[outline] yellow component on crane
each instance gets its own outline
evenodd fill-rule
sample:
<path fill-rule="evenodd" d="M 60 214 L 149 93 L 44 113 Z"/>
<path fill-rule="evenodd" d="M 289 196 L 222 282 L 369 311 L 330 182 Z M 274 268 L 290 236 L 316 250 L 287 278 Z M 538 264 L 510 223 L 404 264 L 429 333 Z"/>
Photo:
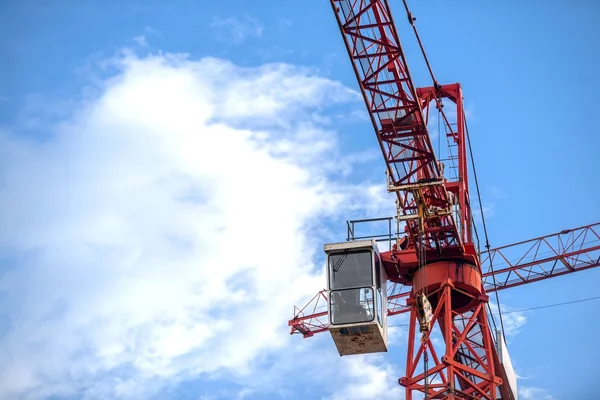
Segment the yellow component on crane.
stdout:
<path fill-rule="evenodd" d="M 420 333 L 429 332 L 430 328 L 430 324 L 433 318 L 433 314 L 432 307 L 429 301 L 425 295 L 421 293 L 416 296 L 417 306 L 417 317 L 419 321 L 420 325 Z"/>
<path fill-rule="evenodd" d="M 425 202 L 424 200 L 422 191 L 419 189 L 414 192 L 416 203 L 417 201 L 418 213 L 418 218 L 419 230 L 420 234 L 423 234 L 424 230 L 425 208 Z"/>

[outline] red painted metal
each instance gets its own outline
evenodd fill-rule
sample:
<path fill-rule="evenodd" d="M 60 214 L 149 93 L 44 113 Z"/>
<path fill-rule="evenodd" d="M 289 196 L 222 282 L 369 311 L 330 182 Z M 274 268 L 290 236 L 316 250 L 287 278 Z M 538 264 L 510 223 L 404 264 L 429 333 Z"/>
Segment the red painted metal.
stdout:
<path fill-rule="evenodd" d="M 460 84 L 438 85 L 427 62 L 434 83 L 432 87 L 418 89 L 414 86 L 387 0 L 330 0 L 388 170 L 388 190 L 397 193 L 398 218 L 406 223 L 406 236 L 380 257 L 392 285 L 388 297 L 388 315 L 410 312 L 410 324 L 406 374 L 398 383 L 406 387 L 406 398 L 410 400 L 416 392 L 426 393 L 426 398 L 447 399 L 497 399 L 497 390 L 503 400 L 510 398 L 508 383 L 503 381 L 486 312 L 488 300 L 486 293 L 598 266 L 598 235 L 593 225 L 484 252 L 483 265 L 473 242 L 467 166 L 466 121 Z M 294 309 L 294 318 L 288 322 L 292 333 L 299 333 L 306 337 L 328 330 L 326 291 L 320 291 L 304 309 Z M 437 160 L 427 126 L 434 112 L 445 129 L 445 139 L 449 140 L 447 166 Z M 419 340 L 416 333 L 419 326 L 416 296 L 424 293 L 434 308 L 434 319 L 430 327 Z M 531 247 L 524 258 L 514 260 L 508 254 L 518 246 Z M 494 263 L 501 259 L 506 263 L 495 270 L 483 272 L 482 268 L 489 259 Z M 444 100 L 454 105 L 455 114 L 445 114 Z M 431 336 L 437 332 L 445 346 L 435 346 Z M 415 30 L 414 21 L 404 1 L 409 21 Z M 419 371 L 422 360 L 427 365 L 431 355 L 431 365 Z M 552 252 L 542 255 L 538 250 L 543 246 Z M 403 285 L 413 286 L 410 291 L 400 291 Z M 572 235 L 566 241 L 561 235 Z M 527 257 L 534 248 L 533 257 Z M 497 278 L 495 284 L 488 278 Z"/>
<path fill-rule="evenodd" d="M 600 266 L 600 222 L 504 246 L 482 253 L 482 263 L 485 271 L 482 275 L 482 282 L 486 293 L 552 278 L 589 269 Z M 305 337 L 309 337 L 316 333 L 326 331 L 328 327 L 326 305 L 326 291 L 322 290 L 301 312 L 298 308 L 294 308 L 294 317 L 289 323 L 291 334 L 301 334 Z M 399 284 L 392 284 L 388 294 L 388 316 L 410 312 L 411 308 L 406 302 L 411 292 Z M 492 274 L 489 269 L 489 261 L 491 257 L 497 285 L 493 284 Z M 325 310 L 320 312 L 307 313 L 307 310 Z M 314 300 L 320 300 L 320 304 L 316 304 Z M 301 325 L 306 324 L 307 328 Z"/>
<path fill-rule="evenodd" d="M 465 113 L 463 107 L 461 84 L 456 83 L 434 87 L 418 88 L 416 92 L 420 104 L 425 113 L 425 123 L 429 122 L 430 115 L 436 112 L 431 108 L 437 108 L 438 116 L 445 126 L 445 140 L 449 139 L 447 161 L 449 170 L 444 179 L 444 188 L 456 210 L 450 217 L 456 222 L 456 228 L 461 240 L 462 246 L 447 246 L 443 249 L 438 243 L 434 247 L 424 246 L 420 252 L 409 236 L 393 247 L 391 251 L 382 253 L 382 260 L 390 281 L 407 285 L 411 285 L 414 274 L 422 264 L 450 258 L 459 258 L 478 267 L 479 260 L 473 240 L 472 229 L 472 216 L 469 198 L 468 181 Z M 455 113 L 451 114 L 445 113 L 440 105 L 444 99 L 453 106 Z M 430 227 L 430 232 L 436 232 L 437 227 Z M 418 257 L 419 252 L 422 256 Z"/>
<path fill-rule="evenodd" d="M 498 363 L 490 330 L 487 324 L 486 305 L 488 299 L 480 290 L 473 286 L 468 290 L 459 290 L 450 279 L 444 279 L 429 293 L 434 309 L 432 324 L 433 328 L 421 337 L 416 336 L 419 325 L 416 302 L 411 302 L 407 363 L 404 377 L 399 379 L 399 383 L 406 388 L 406 400 L 412 400 L 414 393 L 420 392 L 432 399 L 481 399 L 496 400 L 496 389 L 506 394 L 508 390 L 496 369 Z M 454 304 L 459 296 L 468 306 L 470 313 L 458 312 Z M 436 346 L 431 338 L 437 334 L 445 346 Z M 427 369 L 421 366 L 425 362 L 429 363 Z M 475 284 L 480 285 L 480 281 Z"/>
<path fill-rule="evenodd" d="M 429 136 L 422 103 L 418 97 L 409 72 L 405 57 L 387 2 L 379 0 L 330 0 L 357 78 L 383 155 L 386 162 L 390 185 L 397 194 L 400 213 L 406 216 L 418 216 L 420 206 L 425 212 L 423 224 L 423 235 L 419 235 L 419 224 L 415 219 L 407 221 L 407 232 L 410 239 L 418 248 L 437 249 L 443 254 L 448 247 L 461 247 L 462 243 L 456 223 L 448 213 L 451 208 L 451 203 Z"/>
<path fill-rule="evenodd" d="M 309 303 L 302 308 L 294 307 L 294 317 L 287 322 L 290 327 L 290 334 L 302 334 L 304 338 L 312 337 L 314 334 L 327 331 L 329 327 L 328 321 L 327 304 L 327 290 L 321 290 L 311 299 Z M 389 287 L 387 293 L 387 308 L 388 316 L 392 316 L 410 311 L 410 307 L 405 303 L 411 292 L 402 291 L 403 285 L 392 283 Z"/>
<path fill-rule="evenodd" d="M 486 292 L 505 289 L 521 285 L 596 267 L 600 265 L 600 222 L 575 228 L 501 247 L 482 253 L 482 265 L 484 269 L 488 266 L 483 275 Z M 490 260 L 492 261 L 493 271 L 489 268 Z M 495 286 L 492 274 L 495 279 Z"/>
<path fill-rule="evenodd" d="M 328 326 L 327 318 L 328 314 L 327 309 L 327 290 L 322 290 L 314 296 L 308 304 L 301 309 L 295 306 L 294 307 L 294 318 L 287 323 L 291 328 L 291 334 L 296 333 L 302 334 L 304 338 L 311 337 L 317 333 L 323 332 L 328 330 Z M 306 314 L 307 310 L 310 310 L 310 314 Z M 326 311 L 316 311 L 324 309 Z"/>

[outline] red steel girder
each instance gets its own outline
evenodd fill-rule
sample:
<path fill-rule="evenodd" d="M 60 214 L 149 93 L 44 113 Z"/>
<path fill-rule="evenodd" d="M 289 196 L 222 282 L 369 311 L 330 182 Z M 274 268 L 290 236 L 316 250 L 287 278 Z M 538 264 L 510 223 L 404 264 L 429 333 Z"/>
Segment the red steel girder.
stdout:
<path fill-rule="evenodd" d="M 287 323 L 291 328 L 291 334 L 298 333 L 302 334 L 304 338 L 311 337 L 316 333 L 327 331 L 329 325 L 327 321 L 328 314 L 327 309 L 327 290 L 321 290 L 311 300 L 308 304 L 301 309 L 295 306 L 294 307 L 294 318 Z M 326 311 L 316 311 L 324 309 Z M 305 313 L 310 312 L 309 315 Z"/>
<path fill-rule="evenodd" d="M 469 199 L 469 184 L 467 152 L 466 117 L 463 105 L 463 97 L 460 83 L 455 83 L 440 86 L 417 88 L 417 95 L 424 109 L 426 124 L 429 119 L 433 105 L 437 109 L 439 121 L 445 127 L 446 137 L 453 139 L 455 154 L 450 154 L 450 146 L 448 157 L 455 157 L 455 160 L 449 160 L 448 168 L 457 168 L 456 174 L 446 174 L 445 188 L 454 195 L 459 211 L 455 216 L 455 222 L 461 234 L 461 238 L 464 243 L 472 243 L 472 217 Z M 455 105 L 456 113 L 453 120 L 444 110 L 441 99 L 447 99 Z"/>
<path fill-rule="evenodd" d="M 329 327 L 328 321 L 327 304 L 327 290 L 320 290 L 310 301 L 307 305 L 302 308 L 294 307 L 294 318 L 287 322 L 290 327 L 290 334 L 302 334 L 304 338 L 312 337 L 314 334 L 327 331 Z M 409 296 L 411 292 L 402 292 L 403 285 L 392 283 L 387 290 L 388 296 L 387 308 L 388 316 L 391 316 L 407 312 L 411 309 L 406 304 L 406 300 Z"/>
<path fill-rule="evenodd" d="M 488 293 L 584 270 L 600 266 L 600 222 L 512 244 L 493 249 L 482 254 L 482 268 L 485 272 L 482 277 L 485 291 Z M 293 334 L 302 334 L 305 338 L 317 333 L 328 330 L 326 291 L 320 291 L 303 310 L 294 308 L 294 318 L 288 322 Z M 409 296 L 411 291 L 398 284 L 391 284 L 388 293 L 388 316 L 409 312 L 411 308 L 404 303 Z M 489 262 L 490 256 L 493 263 L 496 286 L 493 282 L 492 274 L 489 270 Z"/>
<path fill-rule="evenodd" d="M 459 84 L 439 86 L 427 61 L 434 84 L 431 88 L 415 89 L 387 0 L 329 0 L 335 15 L 387 167 L 388 189 L 397 193 L 399 215 L 405 216 L 407 238 L 381 257 L 387 271 L 397 271 L 395 282 L 415 285 L 410 292 L 388 293 L 388 316 L 410 311 L 409 347 L 407 361 L 406 376 L 400 380 L 410 400 L 415 392 L 424 392 L 427 398 L 448 399 L 463 399 L 472 398 L 496 400 L 497 389 L 503 399 L 510 398 L 508 384 L 500 378 L 499 363 L 486 313 L 487 291 L 494 291 L 598 266 L 598 234 L 590 227 L 582 232 L 563 232 L 556 235 L 572 235 L 570 240 L 558 236 L 539 238 L 513 245 L 531 246 L 522 258 L 512 259 L 511 245 L 489 251 L 481 264 L 473 243 L 468 187 L 465 116 Z M 295 316 L 289 323 L 292 333 L 301 333 L 305 338 L 328 329 L 326 291 L 320 291 L 306 308 L 294 312 Z M 432 102 L 437 109 L 446 128 L 446 137 L 455 143 L 449 143 L 448 159 L 458 162 L 458 174 L 449 180 L 444 176 L 443 167 L 436 159 L 427 127 Z M 445 344 L 439 354 L 427 334 L 419 344 L 416 339 L 417 320 L 416 293 L 423 293 L 431 300 L 435 310 L 434 320 Z M 442 97 L 456 103 L 456 121 L 452 124 L 443 110 Z M 492 265 L 496 257 L 506 263 L 483 273 L 487 260 Z M 431 353 L 431 365 L 421 373 L 416 372 L 421 360 L 427 359 Z M 408 17 L 416 33 L 412 16 L 404 2 Z M 592 245 L 586 238 L 591 231 Z M 407 297 L 406 307 L 400 303 Z"/>
<path fill-rule="evenodd" d="M 481 399 L 496 400 L 496 389 L 505 394 L 508 390 L 507 384 L 503 382 L 496 368 L 498 359 L 488 323 L 485 305 L 487 301 L 486 296 L 478 296 L 461 291 L 462 296 L 470 296 L 475 307 L 468 313 L 460 313 L 452 308 L 452 293 L 455 289 L 451 280 L 447 281 L 428 295 L 437 298 L 437 302 L 430 325 L 432 329 L 422 336 L 418 334 L 419 325 L 416 301 L 411 300 L 407 361 L 405 376 L 399 379 L 399 383 L 406 388 L 406 400 L 412 400 L 415 392 L 424 393 L 428 399 Z M 435 346 L 432 337 L 438 333 L 445 345 L 445 350 L 441 350 L 444 346 Z M 427 370 L 422 366 L 427 361 Z"/>
<path fill-rule="evenodd" d="M 481 254 L 481 266 L 484 271 L 483 280 L 487 292 L 500 290 L 592 268 L 600 265 L 600 222 L 575 228 L 497 248 Z M 493 272 L 488 268 L 492 260 Z"/>
<path fill-rule="evenodd" d="M 451 210 L 449 199 L 428 133 L 423 111 L 422 100 L 418 98 L 392 17 L 387 0 L 330 0 L 349 55 L 383 155 L 385 159 L 390 183 L 398 198 L 400 212 L 405 215 L 417 215 L 416 201 L 422 199 L 425 210 L 439 209 Z M 442 249 L 447 246 L 462 246 L 462 241 L 453 218 L 447 215 L 425 216 L 423 237 L 418 234 L 419 225 L 413 219 L 407 222 L 408 234 L 417 246 Z M 440 226 L 448 227 L 450 232 L 439 236 L 432 229 Z M 424 195 L 416 196 L 414 185 L 428 183 L 418 189 Z"/>

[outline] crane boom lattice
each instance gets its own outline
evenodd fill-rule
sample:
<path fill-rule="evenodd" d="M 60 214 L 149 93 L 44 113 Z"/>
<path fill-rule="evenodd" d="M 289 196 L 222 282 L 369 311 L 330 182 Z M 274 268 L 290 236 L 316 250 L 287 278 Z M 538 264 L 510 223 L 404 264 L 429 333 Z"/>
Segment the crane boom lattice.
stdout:
<path fill-rule="evenodd" d="M 386 221 L 389 229 L 388 235 L 356 236 L 354 230 L 358 221 L 348 221 L 348 234 L 346 242 L 326 244 L 324 248 L 327 260 L 327 289 L 321 291 L 303 309 L 295 308 L 293 319 L 289 321 L 290 333 L 310 337 L 319 332 L 329 331 L 341 356 L 387 351 L 387 317 L 409 312 L 408 347 L 405 374 L 398 382 L 405 387 L 407 400 L 419 392 L 426 399 L 454 400 L 463 399 L 516 400 L 517 396 L 517 381 L 503 337 L 503 330 L 495 331 L 495 321 L 491 318 L 488 293 L 494 292 L 498 303 L 498 291 L 513 287 L 600 266 L 600 224 L 594 224 L 490 250 L 485 223 L 483 219 L 487 251 L 481 253 L 473 238 L 479 243 L 470 204 L 467 148 L 470 144 L 460 83 L 440 85 L 435 78 L 405 0 L 404 6 L 433 81 L 433 86 L 416 88 L 411 77 L 404 52 L 387 0 L 329 0 L 335 16 L 385 162 L 388 192 L 395 192 L 397 206 L 396 225 L 404 224 L 404 232 L 391 233 L 392 218 L 374 218 L 362 222 Z M 436 111 L 438 123 L 448 144 L 445 158 L 440 147 L 436 155 L 427 126 Z M 379 241 L 387 241 L 391 249 L 379 252 Z M 454 104 L 452 114 L 444 111 L 444 101 Z M 472 152 L 471 159 L 478 197 L 479 190 Z M 447 177 L 444 161 L 449 163 Z"/>
<path fill-rule="evenodd" d="M 426 248 L 443 248 L 449 246 L 460 246 L 462 242 L 455 222 L 451 214 L 451 204 L 431 142 L 423 112 L 423 104 L 413 84 L 402 47 L 387 2 L 383 0 L 370 1 L 330 0 L 332 5 L 359 83 L 381 150 L 386 162 L 389 183 L 388 189 L 397 193 L 399 214 L 406 217 L 408 233 L 413 242 Z M 418 234 L 419 224 L 416 219 L 420 212 L 423 219 L 423 236 Z"/>

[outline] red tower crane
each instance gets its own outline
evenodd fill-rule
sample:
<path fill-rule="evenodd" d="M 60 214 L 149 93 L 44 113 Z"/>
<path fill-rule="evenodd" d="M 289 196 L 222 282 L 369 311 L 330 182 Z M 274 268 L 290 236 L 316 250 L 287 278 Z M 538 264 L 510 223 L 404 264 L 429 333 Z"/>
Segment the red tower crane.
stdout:
<path fill-rule="evenodd" d="M 404 5 L 433 81 L 432 87 L 415 88 L 387 0 L 329 0 L 341 32 L 387 167 L 388 191 L 396 194 L 397 211 L 396 222 L 405 226 L 402 238 L 397 231 L 395 242 L 388 251 L 378 252 L 376 239 L 360 240 L 354 234 L 354 225 L 361 221 L 348 221 L 349 232 L 346 243 L 325 245 L 328 261 L 328 289 L 319 292 L 305 308 L 295 310 L 293 319 L 289 321 L 291 332 L 307 337 L 329 330 L 341 355 L 387 351 L 387 316 L 410 312 L 406 374 L 398 382 L 406 388 L 406 400 L 421 392 L 426 399 L 516 399 L 516 380 L 502 335 L 497 335 L 492 326 L 488 294 L 519 285 L 591 268 L 600 265 L 600 224 L 589 225 L 494 249 L 479 252 L 471 208 L 468 173 L 468 152 L 470 145 L 460 83 L 440 85 L 436 80 L 426 56 L 411 14 L 405 0 Z M 445 160 L 437 160 L 427 126 L 433 113 L 438 114 L 449 143 Z M 453 103 L 455 111 L 446 113 L 443 107 Z M 323 303 L 327 304 L 327 311 L 319 311 Z M 390 229 L 388 241 L 394 236 Z"/>

